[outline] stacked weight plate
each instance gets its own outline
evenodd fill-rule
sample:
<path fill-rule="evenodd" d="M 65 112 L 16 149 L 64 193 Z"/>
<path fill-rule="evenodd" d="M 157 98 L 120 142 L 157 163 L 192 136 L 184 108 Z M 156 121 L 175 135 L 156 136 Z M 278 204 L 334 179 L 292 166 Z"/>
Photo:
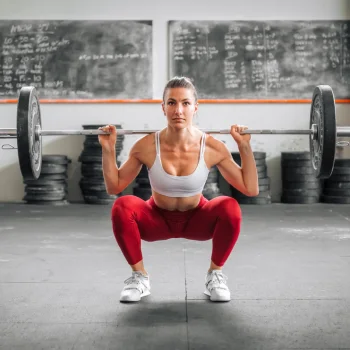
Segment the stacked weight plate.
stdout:
<path fill-rule="evenodd" d="M 84 142 L 84 147 L 78 159 L 81 163 L 81 171 L 82 177 L 79 183 L 85 203 L 92 204 L 111 204 L 120 195 L 111 195 L 106 192 L 102 168 L 102 149 L 98 139 L 98 135 L 87 135 Z M 116 154 L 117 160 L 123 148 L 124 135 L 117 135 L 116 150 Z M 99 125 L 83 125 L 83 129 L 97 129 L 105 125 Z M 115 125 L 117 129 L 121 129 L 121 125 Z M 117 161 L 118 168 L 121 162 Z"/>
<path fill-rule="evenodd" d="M 327 203 L 350 204 L 350 159 L 336 159 L 335 162 L 332 174 L 329 178 L 324 181 L 324 185 L 321 198 L 321 201 Z"/>
<path fill-rule="evenodd" d="M 219 196 L 223 194 L 220 191 L 218 182 L 219 180 L 219 172 L 216 166 L 215 166 L 210 169 L 207 180 L 204 186 L 203 191 L 202 193 L 205 198 L 209 200 Z"/>
<path fill-rule="evenodd" d="M 152 192 L 148 175 L 147 166 L 143 165 L 140 172 L 137 176 L 135 180 L 135 185 L 133 188 L 133 194 L 138 197 L 144 200 L 148 200 L 151 196 Z"/>
<path fill-rule="evenodd" d="M 23 199 L 26 203 L 31 204 L 60 205 L 68 204 L 67 197 L 67 188 L 68 186 L 67 181 L 68 177 L 67 175 L 68 165 L 71 161 L 66 155 L 42 155 L 42 164 L 40 177 L 35 180 L 24 180 L 25 188 L 25 195 Z"/>
<path fill-rule="evenodd" d="M 270 183 L 270 179 L 267 175 L 266 154 L 265 152 L 253 152 L 256 164 L 256 167 L 258 172 L 259 192 L 258 196 L 252 196 L 254 197 L 247 196 L 242 193 L 232 186 L 230 186 L 231 192 L 232 197 L 236 199 L 240 204 L 257 204 L 255 205 L 271 204 Z M 235 162 L 239 165 L 241 165 L 241 161 L 240 154 L 236 152 L 231 153 L 231 154 Z"/>
<path fill-rule="evenodd" d="M 321 180 L 317 179 L 312 168 L 311 157 L 310 152 L 282 152 L 281 155 L 282 179 L 282 188 L 281 203 L 288 203 L 311 204 L 320 202 L 320 198 L 323 184 Z"/>

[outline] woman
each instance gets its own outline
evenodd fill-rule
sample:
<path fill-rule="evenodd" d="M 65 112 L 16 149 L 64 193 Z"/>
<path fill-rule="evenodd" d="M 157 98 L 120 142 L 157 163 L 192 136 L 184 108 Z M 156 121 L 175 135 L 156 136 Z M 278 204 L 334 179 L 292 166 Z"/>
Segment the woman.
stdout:
<path fill-rule="evenodd" d="M 226 284 L 227 277 L 222 273 L 222 268 L 229 256 L 239 236 L 241 220 L 240 207 L 234 198 L 223 196 L 208 200 L 201 194 L 211 167 L 216 166 L 227 182 L 248 196 L 255 196 L 259 193 L 256 165 L 251 147 L 249 134 L 240 134 L 246 127 L 235 125 L 231 126 L 230 132 L 237 144 L 241 155 L 241 167 L 234 162 L 230 153 L 224 143 L 202 132 L 193 125 L 193 119 L 198 109 L 197 94 L 195 87 L 189 79 L 184 77 L 175 77 L 168 82 L 164 90 L 162 108 L 167 120 L 167 127 L 158 132 L 144 136 L 134 144 L 126 161 L 118 170 L 116 163 L 115 145 L 117 134 L 115 126 L 108 125 L 100 129 L 107 131 L 111 135 L 99 135 L 99 141 L 102 147 L 103 172 L 107 191 L 110 195 L 122 192 L 136 177 L 144 164 L 147 168 L 152 191 L 152 197 L 146 201 L 131 195 L 121 196 L 115 202 L 112 209 L 111 217 L 114 234 L 118 244 L 132 270 L 132 276 L 125 281 L 120 300 L 125 302 L 132 301 L 139 301 L 142 297 L 150 294 L 150 279 L 143 263 L 141 248 L 141 240 L 149 241 L 166 240 L 172 238 L 183 238 L 202 241 L 212 239 L 213 245 L 210 266 L 205 278 L 205 293 L 213 301 L 230 301 L 230 292 Z"/>

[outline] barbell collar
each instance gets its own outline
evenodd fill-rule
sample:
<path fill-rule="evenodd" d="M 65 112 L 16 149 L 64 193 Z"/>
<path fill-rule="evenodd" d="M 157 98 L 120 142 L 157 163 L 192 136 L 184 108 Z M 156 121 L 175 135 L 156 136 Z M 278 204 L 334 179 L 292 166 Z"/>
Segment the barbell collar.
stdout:
<path fill-rule="evenodd" d="M 4 135 L 5 136 L 11 136 L 9 137 L 17 136 L 17 130 L 13 128 L 0 128 L 0 136 Z"/>
<path fill-rule="evenodd" d="M 347 127 L 337 127 L 337 136 L 340 137 L 350 137 L 350 127 L 346 126 Z"/>

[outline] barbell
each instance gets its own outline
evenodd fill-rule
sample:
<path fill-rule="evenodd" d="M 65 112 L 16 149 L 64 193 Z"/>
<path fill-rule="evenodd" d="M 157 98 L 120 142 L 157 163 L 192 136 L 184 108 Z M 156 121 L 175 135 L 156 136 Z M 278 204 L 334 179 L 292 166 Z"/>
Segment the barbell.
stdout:
<path fill-rule="evenodd" d="M 346 137 L 350 136 L 350 126 L 342 127 L 337 127 L 336 122 L 335 101 L 333 92 L 331 87 L 327 85 L 317 85 L 314 90 L 311 104 L 309 129 L 295 130 L 280 130 L 272 129 L 252 130 L 248 129 L 242 132 L 242 134 L 258 134 L 263 135 L 292 134 L 308 135 L 312 166 L 316 177 L 320 179 L 324 179 L 330 177 L 333 171 L 337 141 L 337 137 Z M 17 129 L 0 129 L 0 138 L 17 138 L 19 164 L 22 175 L 25 180 L 32 179 L 38 179 L 41 171 L 42 157 L 42 136 L 71 135 L 93 135 L 110 134 L 99 129 L 93 130 L 42 130 L 42 123 L 39 100 L 37 92 L 35 88 L 31 86 L 21 87 L 19 95 L 17 107 Z M 118 129 L 117 133 L 120 135 L 137 134 L 146 134 L 153 133 L 157 130 L 132 130 Z M 202 129 L 203 132 L 210 134 L 230 134 L 230 129 L 220 130 L 216 129 Z"/>

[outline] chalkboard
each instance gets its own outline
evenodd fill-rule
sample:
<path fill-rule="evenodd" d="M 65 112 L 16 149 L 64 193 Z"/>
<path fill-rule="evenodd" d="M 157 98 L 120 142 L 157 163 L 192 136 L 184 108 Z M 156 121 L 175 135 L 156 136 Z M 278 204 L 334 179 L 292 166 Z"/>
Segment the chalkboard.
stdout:
<path fill-rule="evenodd" d="M 152 21 L 68 21 L 58 20 L 34 21 L 30 20 L 14 21 L 1 20 L 0 25 L 0 99 L 17 98 L 21 86 L 32 85 L 36 87 L 40 98 L 51 99 L 146 99 L 152 98 Z"/>
<path fill-rule="evenodd" d="M 277 99 L 311 99 L 315 85 L 326 84 L 332 87 L 336 99 L 350 98 L 350 21 L 169 21 L 169 76 L 188 76 L 195 82 L 200 98 L 207 99 Z"/>

